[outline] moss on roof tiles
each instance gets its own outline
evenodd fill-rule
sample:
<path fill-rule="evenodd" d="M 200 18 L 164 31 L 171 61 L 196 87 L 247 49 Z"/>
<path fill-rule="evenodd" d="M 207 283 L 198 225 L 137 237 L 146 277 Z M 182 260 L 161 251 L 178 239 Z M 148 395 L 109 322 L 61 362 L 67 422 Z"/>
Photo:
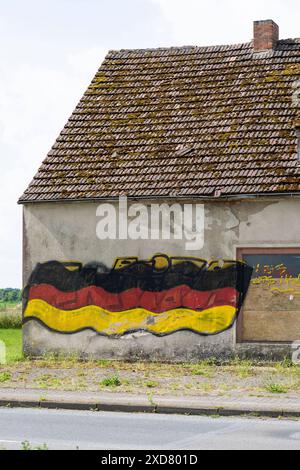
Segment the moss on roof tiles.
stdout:
<path fill-rule="evenodd" d="M 139 197 L 178 195 L 212 195 L 217 187 L 223 187 L 223 195 L 232 194 L 300 191 L 300 168 L 296 165 L 297 157 L 295 126 L 299 119 L 300 111 L 292 105 L 293 83 L 300 79 L 300 39 L 279 41 L 277 51 L 262 57 L 254 58 L 251 43 L 229 46 L 168 48 L 164 49 L 110 51 L 34 179 L 21 198 L 22 202 L 50 200 L 67 200 L 117 196 L 125 191 L 127 195 Z M 194 153 L 183 156 L 177 155 L 177 148 L 192 147 Z"/>

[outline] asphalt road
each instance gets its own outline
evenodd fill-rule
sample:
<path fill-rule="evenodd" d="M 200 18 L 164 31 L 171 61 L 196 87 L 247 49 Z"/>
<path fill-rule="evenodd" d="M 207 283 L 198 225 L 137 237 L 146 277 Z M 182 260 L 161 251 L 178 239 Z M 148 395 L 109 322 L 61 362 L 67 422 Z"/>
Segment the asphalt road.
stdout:
<path fill-rule="evenodd" d="M 300 421 L 244 418 L 217 418 L 171 415 L 162 415 L 69 411 L 26 409 L 8 409 L 0 408 L 0 448 L 11 449 L 21 449 L 23 441 L 27 440 L 34 447 L 45 443 L 49 449 L 100 449 L 112 450 L 117 449 L 188 450 L 219 449 L 268 449 L 272 450 L 285 449 L 300 449 Z"/>

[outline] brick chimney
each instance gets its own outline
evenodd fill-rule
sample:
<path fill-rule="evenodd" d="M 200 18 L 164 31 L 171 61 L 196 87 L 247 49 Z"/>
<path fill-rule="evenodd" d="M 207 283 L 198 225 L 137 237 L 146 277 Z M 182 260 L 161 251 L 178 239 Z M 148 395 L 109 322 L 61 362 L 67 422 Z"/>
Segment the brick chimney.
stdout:
<path fill-rule="evenodd" d="M 257 52 L 272 50 L 276 48 L 277 43 L 279 39 L 279 27 L 274 21 L 270 20 L 266 20 L 262 21 L 254 21 L 254 51 Z"/>

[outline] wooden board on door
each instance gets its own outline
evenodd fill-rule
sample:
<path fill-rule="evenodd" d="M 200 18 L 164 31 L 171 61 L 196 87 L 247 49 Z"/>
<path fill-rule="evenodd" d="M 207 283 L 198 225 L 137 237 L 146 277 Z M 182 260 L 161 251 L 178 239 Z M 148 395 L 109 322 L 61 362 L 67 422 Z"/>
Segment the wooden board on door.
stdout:
<path fill-rule="evenodd" d="M 239 251 L 238 256 L 254 266 L 254 273 L 238 323 L 238 341 L 243 342 L 292 342 L 300 339 L 300 249 L 284 249 L 245 249 Z"/>

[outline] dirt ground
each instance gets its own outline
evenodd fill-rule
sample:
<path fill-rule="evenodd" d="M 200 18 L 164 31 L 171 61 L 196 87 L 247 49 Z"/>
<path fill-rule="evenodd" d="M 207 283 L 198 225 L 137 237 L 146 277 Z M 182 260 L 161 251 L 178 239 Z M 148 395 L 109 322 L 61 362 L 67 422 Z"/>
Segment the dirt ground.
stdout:
<path fill-rule="evenodd" d="M 98 391 L 123 392 L 138 394 L 185 396 L 239 396 L 272 397 L 280 395 L 289 398 L 300 398 L 300 366 L 294 366 L 286 361 L 279 363 L 261 366 L 247 361 L 237 361 L 224 365 L 217 365 L 208 361 L 204 361 L 195 364 L 128 363 L 124 362 L 102 361 L 81 362 L 75 359 L 59 359 L 52 357 L 48 357 L 33 361 L 25 360 L 7 365 L 0 365 L 0 388 L 18 388 L 46 390 L 87 391 L 94 392 Z"/>

